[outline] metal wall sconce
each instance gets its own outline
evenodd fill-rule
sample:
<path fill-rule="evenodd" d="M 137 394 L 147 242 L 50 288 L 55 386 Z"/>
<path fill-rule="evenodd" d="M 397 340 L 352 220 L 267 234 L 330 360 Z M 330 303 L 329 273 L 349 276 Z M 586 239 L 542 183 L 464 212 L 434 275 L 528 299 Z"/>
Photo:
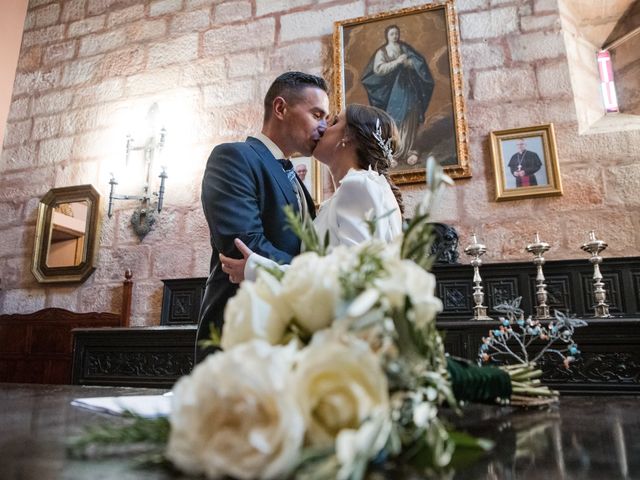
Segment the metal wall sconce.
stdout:
<path fill-rule="evenodd" d="M 129 162 L 129 157 L 131 152 L 141 150 L 144 154 L 146 177 L 142 195 L 127 195 L 115 193 L 115 187 L 118 183 L 112 173 L 110 183 L 110 191 L 108 207 L 108 217 L 111 218 L 113 214 L 113 202 L 116 200 L 139 200 L 140 204 L 133 213 L 131 220 L 132 228 L 141 241 L 151 230 L 156 221 L 155 211 L 160 213 L 162 209 L 165 191 L 165 181 L 167 177 L 166 168 L 162 167 L 162 171 L 159 176 L 161 180 L 158 192 L 151 191 L 151 172 L 154 158 L 156 154 L 160 154 L 164 146 L 166 135 L 166 131 L 163 127 L 160 131 L 160 136 L 158 140 L 154 137 L 149 138 L 145 144 L 138 146 L 133 145 L 134 140 L 131 135 L 127 135 L 126 146 L 126 166 Z M 156 207 L 152 207 L 152 199 L 157 198 Z"/>

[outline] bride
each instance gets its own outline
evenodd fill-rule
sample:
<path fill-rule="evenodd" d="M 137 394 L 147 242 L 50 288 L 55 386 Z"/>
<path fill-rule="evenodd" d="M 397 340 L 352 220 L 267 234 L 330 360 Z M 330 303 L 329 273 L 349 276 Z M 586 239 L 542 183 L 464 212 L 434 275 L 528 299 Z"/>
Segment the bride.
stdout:
<path fill-rule="evenodd" d="M 388 243 L 401 233 L 403 205 L 399 189 L 390 179 L 388 170 L 394 158 L 394 152 L 400 151 L 400 142 L 397 128 L 392 118 L 384 111 L 375 107 L 349 103 L 346 109 L 336 116 L 324 133 L 313 153 L 314 157 L 329 168 L 336 190 L 332 197 L 322 204 L 313 224 L 321 240 L 328 233 L 330 247 L 358 244 L 372 238 L 366 219 L 373 217 L 378 218 L 374 237 Z M 243 256 L 242 260 L 220 255 L 222 270 L 228 274 L 231 282 L 238 283 L 245 279 L 255 280 L 258 265 L 274 267 L 276 263 L 253 252 L 240 240 L 236 239 L 235 244 Z"/>

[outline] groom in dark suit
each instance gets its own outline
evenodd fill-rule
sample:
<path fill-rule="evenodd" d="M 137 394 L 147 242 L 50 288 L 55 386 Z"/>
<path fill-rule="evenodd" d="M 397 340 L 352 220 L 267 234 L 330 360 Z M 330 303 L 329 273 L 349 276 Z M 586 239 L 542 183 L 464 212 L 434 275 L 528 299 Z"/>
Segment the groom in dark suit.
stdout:
<path fill-rule="evenodd" d="M 267 92 L 264 102 L 265 111 L 262 132 L 242 142 L 221 144 L 215 147 L 208 160 L 203 179 L 201 200 L 209 228 L 212 251 L 210 270 L 200 312 L 197 341 L 209 338 L 212 323 L 219 333 L 222 329 L 224 308 L 229 298 L 235 294 L 237 287 L 222 270 L 219 253 L 236 258 L 242 258 L 233 241 L 238 237 L 254 252 L 281 263 L 289 263 L 300 250 L 300 241 L 287 226 L 284 207 L 290 205 L 302 215 L 315 216 L 313 200 L 302 182 L 297 179 L 288 158 L 294 153 L 310 156 L 327 126 L 329 106 L 326 83 L 322 78 L 299 72 L 287 72 L 276 79 Z M 196 344 L 196 362 L 201 361 L 213 349 L 204 349 Z"/>

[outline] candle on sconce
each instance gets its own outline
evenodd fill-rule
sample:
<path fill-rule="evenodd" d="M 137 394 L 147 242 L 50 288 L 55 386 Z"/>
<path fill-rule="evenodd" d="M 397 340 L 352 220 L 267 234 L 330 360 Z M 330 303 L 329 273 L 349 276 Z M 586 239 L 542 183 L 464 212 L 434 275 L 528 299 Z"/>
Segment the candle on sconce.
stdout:
<path fill-rule="evenodd" d="M 607 318 L 611 317 L 609 310 L 609 306 L 606 302 L 606 292 L 604 288 L 603 278 L 599 266 L 603 259 L 600 253 L 608 247 L 607 243 L 596 238 L 595 231 L 591 230 L 588 235 L 588 242 L 582 245 L 581 249 L 586 252 L 591 254 L 589 261 L 593 265 L 594 269 L 593 279 L 594 283 L 594 295 L 596 303 L 594 307 L 596 318 Z"/>

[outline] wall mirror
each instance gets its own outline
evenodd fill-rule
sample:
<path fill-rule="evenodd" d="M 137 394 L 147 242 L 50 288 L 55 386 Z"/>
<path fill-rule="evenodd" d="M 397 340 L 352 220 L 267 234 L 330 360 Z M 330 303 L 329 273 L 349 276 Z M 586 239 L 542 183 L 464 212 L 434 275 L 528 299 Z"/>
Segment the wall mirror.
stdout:
<path fill-rule="evenodd" d="M 40 201 L 38 212 L 32 269 L 33 274 L 40 283 L 84 282 L 95 269 L 95 257 L 98 234 L 99 194 L 91 185 L 76 186 L 51 189 Z"/>

